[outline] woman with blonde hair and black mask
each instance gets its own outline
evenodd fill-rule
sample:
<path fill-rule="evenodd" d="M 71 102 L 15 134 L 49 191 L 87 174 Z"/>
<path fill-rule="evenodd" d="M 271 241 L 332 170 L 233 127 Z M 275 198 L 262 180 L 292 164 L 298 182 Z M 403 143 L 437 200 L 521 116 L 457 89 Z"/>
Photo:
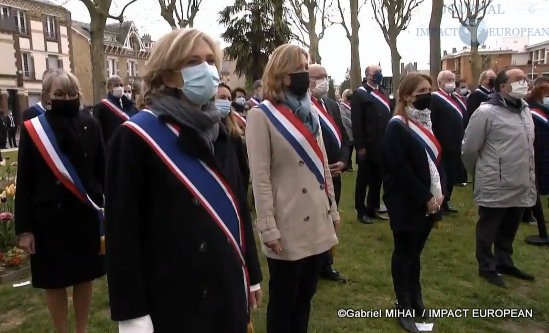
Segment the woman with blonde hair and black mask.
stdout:
<path fill-rule="evenodd" d="M 313 110 L 308 89 L 310 82 L 308 68 L 307 53 L 298 46 L 287 44 L 277 47 L 271 56 L 263 74 L 263 96 L 265 100 L 257 107 L 251 109 L 247 115 L 246 139 L 257 218 L 256 223 L 263 251 L 267 257 L 270 275 L 269 288 L 269 301 L 267 311 L 267 333 L 307 333 L 311 302 L 315 292 L 319 274 L 323 261 L 322 254 L 337 244 L 336 229 L 340 221 L 335 198 L 332 181 L 320 128 L 319 117 Z"/>
<path fill-rule="evenodd" d="M 219 82 L 218 70 L 221 60 L 221 51 L 211 37 L 196 29 L 180 29 L 168 33 L 155 43 L 145 67 L 143 94 L 146 107 L 119 128 L 112 139 L 107 166 L 106 181 L 107 269 L 112 320 L 119 321 L 119 332 L 144 333 L 203 332 L 246 333 L 249 321 L 249 310 L 257 307 L 261 296 L 259 285 L 261 275 L 247 202 L 235 152 L 237 148 L 221 119 L 219 110 L 215 107 L 214 98 Z"/>

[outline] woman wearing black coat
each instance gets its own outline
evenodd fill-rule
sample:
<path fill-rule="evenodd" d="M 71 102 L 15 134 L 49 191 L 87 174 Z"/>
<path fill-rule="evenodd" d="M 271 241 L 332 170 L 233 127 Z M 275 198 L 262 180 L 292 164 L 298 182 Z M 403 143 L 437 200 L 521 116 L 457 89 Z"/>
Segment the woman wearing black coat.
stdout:
<path fill-rule="evenodd" d="M 429 106 L 431 95 L 431 77 L 414 72 L 403 79 L 399 88 L 395 115 L 388 125 L 383 144 L 384 186 L 384 201 L 388 210 L 394 241 L 391 268 L 394 289 L 397 299 L 397 308 L 404 310 L 415 310 L 415 314 L 421 316 L 424 309 L 420 280 L 420 255 L 435 221 L 440 218 L 440 207 L 443 201 L 442 189 L 444 188 L 444 179 L 441 179 L 438 166 L 438 158 L 440 154 L 440 147 L 432 132 Z M 412 317 L 401 316 L 398 321 L 404 329 L 410 332 L 418 332 Z M 429 138 L 434 149 L 426 148 L 414 130 Z"/>
<path fill-rule="evenodd" d="M 100 222 L 98 210 L 85 200 L 79 199 L 71 190 L 65 178 L 56 176 L 55 167 L 45 161 L 54 155 L 45 154 L 37 134 L 42 128 L 51 130 L 52 137 L 48 142 L 57 143 L 60 155 L 66 157 L 69 163 L 63 163 L 68 169 L 72 166 L 85 191 L 96 205 L 101 206 L 103 202 L 103 189 L 105 162 L 100 125 L 92 118 L 79 114 L 80 96 L 77 79 L 70 73 L 58 69 L 45 76 L 43 82 L 42 102 L 48 110 L 45 115 L 26 121 L 22 127 L 18 159 L 17 196 L 15 203 L 15 226 L 19 239 L 19 245 L 30 254 L 32 283 L 35 288 L 45 289 L 46 304 L 58 333 L 68 333 L 68 307 L 66 288 L 72 285 L 76 322 L 76 333 L 85 333 L 92 295 L 92 281 L 105 273 L 104 256 L 100 254 Z"/>
<path fill-rule="evenodd" d="M 221 51 L 212 39 L 196 29 L 173 30 L 155 43 L 145 69 L 144 82 L 144 96 L 147 107 L 119 128 L 113 137 L 107 165 L 106 184 L 107 266 L 112 319 L 119 322 L 119 332 L 144 333 L 207 332 L 246 333 L 250 310 L 259 304 L 261 275 L 249 213 L 235 152 L 238 148 L 220 119 L 220 113 L 212 101 L 219 82 L 218 70 L 221 60 Z M 234 224 L 237 215 L 241 223 Z"/>

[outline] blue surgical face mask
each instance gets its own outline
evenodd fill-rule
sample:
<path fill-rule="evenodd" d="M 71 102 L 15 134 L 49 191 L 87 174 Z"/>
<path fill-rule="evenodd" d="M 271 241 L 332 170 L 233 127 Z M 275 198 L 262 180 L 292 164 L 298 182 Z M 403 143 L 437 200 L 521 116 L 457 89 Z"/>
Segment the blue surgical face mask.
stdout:
<path fill-rule="evenodd" d="M 243 106 L 246 104 L 246 100 L 245 97 L 239 97 L 235 98 L 235 103 L 239 105 Z"/>
<path fill-rule="evenodd" d="M 220 81 L 218 71 L 216 67 L 205 62 L 198 65 L 182 69 L 181 72 L 184 84 L 182 91 L 185 96 L 193 103 L 201 105 L 207 104 L 216 92 Z"/>
<path fill-rule="evenodd" d="M 217 99 L 215 100 L 215 104 L 220 113 L 221 118 L 223 119 L 227 117 L 231 110 L 231 101 L 227 100 Z"/>
<path fill-rule="evenodd" d="M 544 97 L 543 100 L 543 105 L 547 107 L 549 107 L 549 95 L 548 97 Z"/>
<path fill-rule="evenodd" d="M 377 72 L 373 74 L 373 81 L 377 84 L 381 84 L 383 79 L 383 76 L 381 72 Z"/>

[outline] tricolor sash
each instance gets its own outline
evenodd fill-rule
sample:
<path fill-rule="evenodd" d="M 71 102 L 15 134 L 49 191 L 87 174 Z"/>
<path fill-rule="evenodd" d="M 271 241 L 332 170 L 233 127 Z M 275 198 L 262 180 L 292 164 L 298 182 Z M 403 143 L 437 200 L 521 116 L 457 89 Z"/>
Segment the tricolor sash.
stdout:
<path fill-rule="evenodd" d="M 239 113 L 237 112 L 232 112 L 235 116 L 238 122 L 241 127 L 246 127 L 246 118 Z"/>
<path fill-rule="evenodd" d="M 275 106 L 265 99 L 259 106 L 273 125 L 294 149 L 317 179 L 318 183 L 325 186 L 324 158 L 320 147 L 316 139 L 313 135 L 297 117 L 293 113 L 286 105 L 279 105 Z"/>
<path fill-rule="evenodd" d="M 351 105 L 349 105 L 349 104 L 345 102 L 341 102 L 342 106 L 343 104 L 344 106 L 345 107 L 349 110 L 351 110 Z"/>
<path fill-rule="evenodd" d="M 87 192 L 73 165 L 67 156 L 61 150 L 59 146 L 53 130 L 46 119 L 44 114 L 26 121 L 24 123 L 30 137 L 37 148 L 40 154 L 55 176 L 63 185 L 81 201 L 97 211 L 99 217 L 100 227 L 100 236 L 104 238 L 104 210 L 100 205 L 96 204 Z"/>
<path fill-rule="evenodd" d="M 125 121 L 129 119 L 130 117 L 122 110 L 108 99 L 102 99 L 101 102 L 110 110 L 123 121 Z"/>
<path fill-rule="evenodd" d="M 40 115 L 44 114 L 46 110 L 45 109 L 42 105 L 42 104 L 43 103 L 39 102 L 35 104 L 34 103 L 33 107 L 38 113 Z"/>
<path fill-rule="evenodd" d="M 487 96 L 488 95 L 490 95 L 488 94 L 492 92 L 488 92 L 480 88 L 476 88 L 478 89 L 474 90 L 482 93 Z"/>
<path fill-rule="evenodd" d="M 320 101 L 315 98 L 311 97 L 313 107 L 319 115 L 320 123 L 323 131 L 327 132 L 338 145 L 340 149 L 342 145 L 342 136 L 340 131 L 335 121 L 331 115 L 327 111 L 324 105 Z"/>
<path fill-rule="evenodd" d="M 533 118 L 538 120 L 544 124 L 545 125 L 549 127 L 549 120 L 545 113 L 541 110 L 536 108 L 531 108 L 531 111 Z"/>
<path fill-rule="evenodd" d="M 372 92 L 368 91 L 365 87 L 361 86 L 357 89 L 361 89 L 365 91 L 372 96 L 377 103 L 384 108 L 390 113 L 391 111 L 390 107 L 390 103 L 386 96 L 376 89 L 372 89 Z"/>
<path fill-rule="evenodd" d="M 461 101 L 458 102 L 451 98 L 451 95 L 448 94 L 439 90 L 438 90 L 431 93 L 435 96 L 436 96 L 441 99 L 449 106 L 455 111 L 457 112 L 459 116 L 463 118 L 466 107 Z"/>
<path fill-rule="evenodd" d="M 250 104 L 251 102 L 252 107 L 255 107 L 259 105 L 260 103 L 259 101 L 252 97 L 252 98 L 249 99 Z"/>
<path fill-rule="evenodd" d="M 437 165 L 439 164 L 442 150 L 440 144 L 438 140 L 433 133 L 414 120 L 410 119 L 406 121 L 403 117 L 399 115 L 395 115 L 390 121 L 398 122 L 406 128 L 409 129 L 413 136 L 425 149 L 432 161 Z"/>
<path fill-rule="evenodd" d="M 238 257 L 241 264 L 245 285 L 246 298 L 248 301 L 249 283 L 245 258 L 245 241 L 244 228 L 236 198 L 221 174 L 207 165 L 202 161 L 187 154 L 178 146 L 179 129 L 172 125 L 163 123 L 150 110 L 143 110 L 122 125 L 129 128 L 145 141 L 160 158 L 166 166 L 183 185 L 201 204 L 209 215 L 224 234 Z"/>

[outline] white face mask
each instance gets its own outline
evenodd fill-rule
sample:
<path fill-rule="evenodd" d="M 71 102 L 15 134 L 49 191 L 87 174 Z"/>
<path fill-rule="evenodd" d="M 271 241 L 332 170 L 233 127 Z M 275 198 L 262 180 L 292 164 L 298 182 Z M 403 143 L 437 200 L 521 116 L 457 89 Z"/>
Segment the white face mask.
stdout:
<path fill-rule="evenodd" d="M 468 89 L 466 88 L 460 88 L 460 93 L 463 97 L 464 96 L 468 94 Z"/>
<path fill-rule="evenodd" d="M 319 98 L 325 96 L 329 88 L 328 85 L 328 80 L 326 79 L 321 79 L 323 80 L 318 80 L 317 79 L 315 88 L 312 89 L 312 93 L 314 96 Z"/>
<path fill-rule="evenodd" d="M 456 87 L 455 82 L 448 82 L 450 83 L 445 83 L 444 86 L 444 90 L 449 93 L 454 92 L 454 91 Z"/>
<path fill-rule="evenodd" d="M 131 100 L 132 96 L 132 94 L 130 93 L 124 93 L 124 95 L 127 99 Z"/>
<path fill-rule="evenodd" d="M 549 107 L 549 95 L 548 97 L 544 97 L 543 100 L 543 105 L 547 107 Z"/>
<path fill-rule="evenodd" d="M 114 87 L 112 90 L 112 95 L 117 98 L 121 98 L 123 96 L 124 92 L 124 88 L 122 87 Z"/>
<path fill-rule="evenodd" d="M 508 92 L 510 96 L 515 98 L 520 99 L 524 98 L 527 94 L 528 90 L 528 83 L 524 80 L 520 82 L 515 82 L 511 83 L 511 92 Z"/>

